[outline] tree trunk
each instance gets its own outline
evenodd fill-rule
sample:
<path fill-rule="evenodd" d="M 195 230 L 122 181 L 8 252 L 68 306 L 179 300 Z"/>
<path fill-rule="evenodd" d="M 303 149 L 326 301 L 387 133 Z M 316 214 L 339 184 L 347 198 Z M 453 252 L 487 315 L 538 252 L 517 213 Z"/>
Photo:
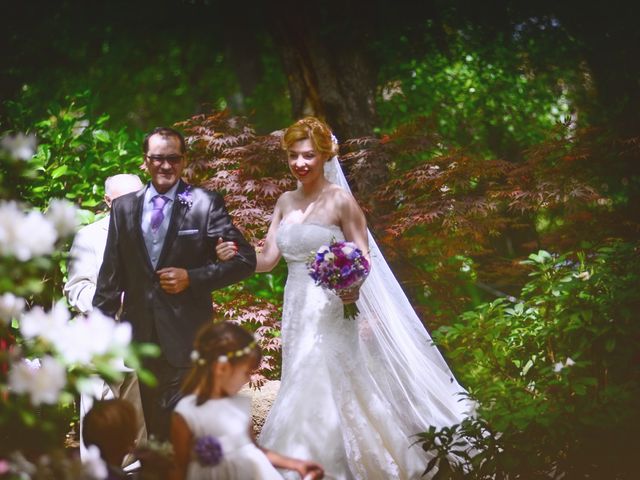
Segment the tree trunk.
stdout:
<path fill-rule="evenodd" d="M 322 11 L 317 10 L 321 7 L 315 3 L 315 10 L 301 8 L 300 4 L 279 9 L 271 18 L 271 31 L 280 52 L 284 69 L 288 79 L 294 119 L 307 115 L 313 115 L 323 119 L 330 125 L 340 140 L 371 135 L 376 122 L 375 95 L 377 71 L 367 51 L 366 40 L 367 20 L 361 11 L 356 12 L 355 3 L 339 7 L 332 2 Z M 358 24 L 350 28 L 346 19 L 358 18 Z M 351 33 L 357 30 L 360 36 L 356 37 Z M 331 17 L 323 22 L 323 16 Z"/>

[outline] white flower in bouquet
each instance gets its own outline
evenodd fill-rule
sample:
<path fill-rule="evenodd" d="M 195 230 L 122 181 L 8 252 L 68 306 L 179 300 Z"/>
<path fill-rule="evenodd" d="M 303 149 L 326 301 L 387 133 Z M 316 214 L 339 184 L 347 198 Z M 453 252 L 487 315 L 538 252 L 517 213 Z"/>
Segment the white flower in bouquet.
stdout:
<path fill-rule="evenodd" d="M 40 360 L 39 368 L 34 362 L 21 361 L 13 364 L 9 372 L 9 390 L 19 394 L 28 394 L 33 405 L 48 404 L 55 404 L 58 402 L 60 393 L 66 384 L 66 370 L 64 366 L 51 356 L 46 356 Z"/>
<path fill-rule="evenodd" d="M 77 214 L 77 209 L 70 201 L 59 199 L 52 199 L 49 204 L 46 214 L 46 218 L 52 222 L 60 237 L 65 237 L 75 233 L 79 225 Z"/>
<path fill-rule="evenodd" d="M 355 251 L 356 250 L 352 247 L 348 245 L 345 245 L 341 247 L 342 253 L 346 254 L 344 255 L 349 255 Z"/>
<path fill-rule="evenodd" d="M 12 318 L 16 318 L 23 312 L 25 305 L 25 301 L 23 298 L 15 296 L 12 292 L 7 292 L 0 296 L 0 322 L 7 324 L 11 321 Z"/>
<path fill-rule="evenodd" d="M 26 261 L 35 256 L 46 255 L 52 253 L 58 236 L 56 229 L 39 211 L 23 212 L 16 202 L 0 202 L 0 255 L 14 256 L 21 261 Z"/>

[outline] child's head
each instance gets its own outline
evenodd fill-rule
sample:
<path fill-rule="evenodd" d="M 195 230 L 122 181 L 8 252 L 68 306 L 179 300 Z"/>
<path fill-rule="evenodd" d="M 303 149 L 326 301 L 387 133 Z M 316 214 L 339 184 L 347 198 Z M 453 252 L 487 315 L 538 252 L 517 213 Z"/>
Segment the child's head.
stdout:
<path fill-rule="evenodd" d="M 95 445 L 99 448 L 103 459 L 108 463 L 114 465 L 120 465 L 125 455 L 130 452 L 135 443 L 138 422 L 135 409 L 131 403 L 122 399 L 111 399 L 102 401 L 96 401 L 93 406 L 83 419 L 83 439 L 86 446 Z"/>
<path fill-rule="evenodd" d="M 183 389 L 184 394 L 197 393 L 197 404 L 200 405 L 210 398 L 215 388 L 224 395 L 234 395 L 249 381 L 251 372 L 259 366 L 261 358 L 260 350 L 251 334 L 238 325 L 228 322 L 208 323 L 201 328 L 194 343 L 194 349 L 192 353 L 193 368 L 186 380 Z"/>

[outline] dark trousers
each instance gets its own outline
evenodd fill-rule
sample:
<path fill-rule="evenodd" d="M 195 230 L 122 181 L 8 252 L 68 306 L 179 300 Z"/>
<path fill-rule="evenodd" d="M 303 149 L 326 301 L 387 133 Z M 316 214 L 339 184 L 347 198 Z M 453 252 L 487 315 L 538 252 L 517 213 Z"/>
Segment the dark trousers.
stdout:
<path fill-rule="evenodd" d="M 144 416 L 149 436 L 154 436 L 157 440 L 164 441 L 170 439 L 170 431 L 171 413 L 182 396 L 180 389 L 183 382 L 190 369 L 173 367 L 163 355 L 159 357 L 145 360 L 142 364 L 157 378 L 157 385 L 152 387 L 140 382 L 140 391 Z"/>

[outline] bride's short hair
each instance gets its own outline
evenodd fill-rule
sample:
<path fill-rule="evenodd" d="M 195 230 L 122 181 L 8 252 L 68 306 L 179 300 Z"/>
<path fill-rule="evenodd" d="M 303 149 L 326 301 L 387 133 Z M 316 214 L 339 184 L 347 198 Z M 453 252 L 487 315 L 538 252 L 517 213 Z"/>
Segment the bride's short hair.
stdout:
<path fill-rule="evenodd" d="M 330 158 L 338 153 L 338 145 L 333 140 L 333 136 L 331 130 L 327 124 L 315 117 L 309 116 L 297 121 L 286 129 L 282 138 L 282 146 L 286 151 L 295 143 L 302 140 L 309 139 L 317 152 Z"/>

